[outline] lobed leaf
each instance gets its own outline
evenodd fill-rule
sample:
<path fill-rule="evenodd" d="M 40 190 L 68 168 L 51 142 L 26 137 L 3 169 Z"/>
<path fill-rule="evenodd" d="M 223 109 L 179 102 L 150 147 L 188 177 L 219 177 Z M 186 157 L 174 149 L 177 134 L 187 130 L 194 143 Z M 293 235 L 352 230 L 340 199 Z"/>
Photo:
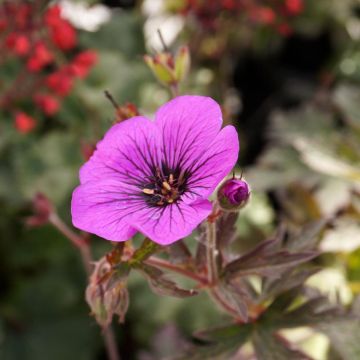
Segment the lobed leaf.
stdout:
<path fill-rule="evenodd" d="M 265 244 L 260 244 L 252 253 L 241 257 L 233 261 L 226 266 L 224 270 L 224 275 L 229 279 L 230 279 L 252 275 L 269 276 L 278 277 L 283 273 L 287 271 L 299 264 L 309 261 L 319 255 L 319 252 L 312 251 L 297 253 L 291 253 L 285 250 L 284 250 L 271 254 L 264 252 Z"/>
<path fill-rule="evenodd" d="M 250 325 L 242 325 L 234 324 L 223 327 L 220 327 L 204 331 L 198 332 L 194 334 L 195 339 L 198 339 L 206 343 L 192 346 L 183 354 L 178 357 L 174 357 L 178 360 L 187 360 L 220 359 L 228 359 L 247 342 L 251 334 L 252 326 Z"/>
<path fill-rule="evenodd" d="M 288 342 L 283 338 L 276 334 L 274 334 L 270 331 L 261 327 L 256 327 L 256 331 L 254 331 L 252 335 L 252 339 L 257 359 L 258 360 L 313 360 L 311 358 L 299 350 L 294 348 L 293 345 Z"/>
<path fill-rule="evenodd" d="M 163 271 L 153 266 L 148 265 L 144 263 L 137 267 L 147 278 L 151 288 L 156 294 L 164 296 L 172 296 L 182 298 L 197 295 L 197 291 L 192 289 L 188 290 L 184 289 L 178 287 L 176 283 L 166 278 Z"/>

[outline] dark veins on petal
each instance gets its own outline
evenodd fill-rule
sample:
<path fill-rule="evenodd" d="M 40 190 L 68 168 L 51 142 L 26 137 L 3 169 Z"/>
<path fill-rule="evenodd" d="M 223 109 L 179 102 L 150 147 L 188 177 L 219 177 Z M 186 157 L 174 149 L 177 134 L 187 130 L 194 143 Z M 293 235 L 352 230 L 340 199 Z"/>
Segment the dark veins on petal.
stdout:
<path fill-rule="evenodd" d="M 121 176 L 122 182 L 130 186 L 134 186 L 140 190 L 137 194 L 134 190 L 126 189 L 118 192 L 119 195 L 125 196 L 128 201 L 131 200 L 132 205 L 127 204 L 127 209 L 133 212 L 147 208 L 152 212 L 163 209 L 158 215 L 161 215 L 166 206 L 173 204 L 180 210 L 179 204 L 184 193 L 198 195 L 194 190 L 195 187 L 204 188 L 207 186 L 200 186 L 199 181 L 215 176 L 221 171 L 214 171 L 209 174 L 202 174 L 201 169 L 209 160 L 222 154 L 222 152 L 212 154 L 199 162 L 197 157 L 192 159 L 196 144 L 193 142 L 188 142 L 190 133 L 189 129 L 179 144 L 177 140 L 179 136 L 181 129 L 173 129 L 176 138 L 171 138 L 169 142 L 163 142 L 161 150 L 161 159 L 158 158 L 156 150 L 149 142 L 147 135 L 142 131 L 136 135 L 143 137 L 139 143 L 137 139 L 130 136 L 131 143 L 135 148 L 138 158 L 134 159 L 127 152 L 117 149 L 122 158 L 130 163 L 138 173 L 136 174 L 128 170 L 122 171 L 108 165 L 105 166 L 117 173 Z"/>

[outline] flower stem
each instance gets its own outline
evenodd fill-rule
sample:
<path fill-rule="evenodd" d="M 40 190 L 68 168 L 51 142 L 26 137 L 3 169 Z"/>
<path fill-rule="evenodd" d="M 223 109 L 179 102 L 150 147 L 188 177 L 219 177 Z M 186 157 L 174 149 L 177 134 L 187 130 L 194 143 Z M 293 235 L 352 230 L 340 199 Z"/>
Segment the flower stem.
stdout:
<path fill-rule="evenodd" d="M 208 283 L 213 286 L 216 282 L 218 278 L 218 272 L 217 259 L 218 253 L 216 245 L 216 222 L 214 221 L 208 221 L 207 224 L 207 263 L 208 279 Z"/>
<path fill-rule="evenodd" d="M 49 217 L 49 222 L 73 244 L 80 252 L 83 262 L 84 268 L 88 277 L 91 275 L 92 269 L 92 259 L 90 247 L 87 241 L 83 238 L 77 234 L 71 229 L 67 225 L 58 215 L 56 212 L 52 212 Z M 111 325 L 110 325 L 103 331 L 102 335 L 104 340 L 105 346 L 109 360 L 119 360 L 121 359 L 117 348 L 114 334 Z"/>
<path fill-rule="evenodd" d="M 173 98 L 177 97 L 178 95 L 179 97 L 179 91 L 178 84 L 172 84 L 174 85 L 170 85 L 170 91 Z"/>
<path fill-rule="evenodd" d="M 207 223 L 207 249 L 206 253 L 207 263 L 207 272 L 208 278 L 209 292 L 211 296 L 215 303 L 223 309 L 229 314 L 237 319 L 239 318 L 237 311 L 225 300 L 217 288 L 217 284 L 219 280 L 218 261 L 219 251 L 217 247 L 217 237 L 216 216 L 213 218 L 209 217 Z M 215 204 L 214 209 L 214 213 L 217 214 L 217 207 Z"/>
<path fill-rule="evenodd" d="M 108 325 L 110 326 L 105 329 L 104 328 L 103 337 L 104 339 L 109 360 L 120 360 L 120 356 L 118 352 L 116 342 L 113 331 L 111 325 Z"/>
<path fill-rule="evenodd" d="M 92 271 L 92 267 L 91 263 L 92 263 L 91 255 L 89 246 L 85 240 L 80 236 L 78 235 L 67 226 L 58 215 L 58 214 L 54 212 L 49 215 L 49 222 L 60 232 L 67 238 L 71 241 L 70 242 L 80 251 L 85 270 L 89 277 Z"/>

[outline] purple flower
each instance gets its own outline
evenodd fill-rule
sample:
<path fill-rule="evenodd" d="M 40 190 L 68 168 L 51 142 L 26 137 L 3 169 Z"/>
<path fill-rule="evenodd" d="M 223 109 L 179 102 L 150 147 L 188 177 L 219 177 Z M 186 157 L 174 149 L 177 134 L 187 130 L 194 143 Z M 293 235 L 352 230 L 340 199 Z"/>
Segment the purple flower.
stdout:
<path fill-rule="evenodd" d="M 233 126 L 227 126 L 221 129 L 222 121 L 220 106 L 211 98 L 199 96 L 182 96 L 169 101 L 157 111 L 154 121 L 138 116 L 115 125 L 105 134 L 104 139 L 97 144 L 97 149 L 87 163 L 80 170 L 80 185 L 75 189 L 72 199 L 72 217 L 74 226 L 112 241 L 125 241 L 139 231 L 157 243 L 164 245 L 171 243 L 190 234 L 195 227 L 209 215 L 212 209 L 211 203 L 207 200 L 218 184 L 233 167 L 237 159 L 239 147 L 237 132 Z"/>
<path fill-rule="evenodd" d="M 244 206 L 247 202 L 250 196 L 250 190 L 248 184 L 243 180 L 233 178 L 235 179 L 230 179 L 224 182 L 224 183 L 220 188 L 218 192 L 218 199 L 221 207 L 226 210 L 236 210 Z"/>

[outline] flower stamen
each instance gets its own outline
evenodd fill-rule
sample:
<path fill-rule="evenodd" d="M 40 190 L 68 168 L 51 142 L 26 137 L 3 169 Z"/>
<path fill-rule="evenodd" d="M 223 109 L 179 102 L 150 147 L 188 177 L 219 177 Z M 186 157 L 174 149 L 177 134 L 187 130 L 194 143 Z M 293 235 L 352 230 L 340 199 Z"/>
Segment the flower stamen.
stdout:
<path fill-rule="evenodd" d="M 164 188 L 169 191 L 173 190 L 172 189 L 168 182 L 164 181 L 162 184 L 163 188 Z"/>
<path fill-rule="evenodd" d="M 145 189 L 142 190 L 144 194 L 150 195 L 154 195 L 155 193 L 154 189 L 143 188 Z"/>
<path fill-rule="evenodd" d="M 175 203 L 178 200 L 185 189 L 185 182 L 184 175 L 181 175 L 181 178 L 177 178 L 176 173 L 175 175 L 171 172 L 165 171 L 161 171 L 160 168 L 156 168 L 154 176 L 152 182 L 144 185 L 142 189 L 142 193 L 146 195 L 146 199 L 149 204 L 158 206 L 162 206 Z M 166 173 L 168 172 L 168 176 Z"/>

